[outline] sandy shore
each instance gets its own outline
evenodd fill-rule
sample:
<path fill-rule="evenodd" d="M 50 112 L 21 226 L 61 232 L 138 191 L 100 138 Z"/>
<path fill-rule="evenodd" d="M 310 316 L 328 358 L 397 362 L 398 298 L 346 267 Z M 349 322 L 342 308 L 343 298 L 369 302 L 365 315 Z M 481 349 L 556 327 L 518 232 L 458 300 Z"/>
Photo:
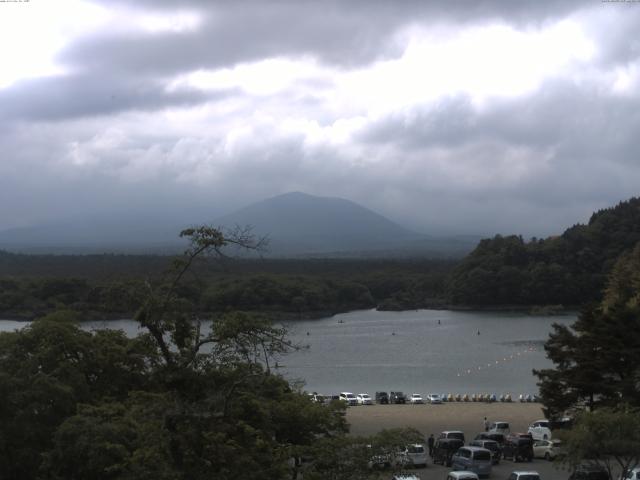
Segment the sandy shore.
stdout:
<path fill-rule="evenodd" d="M 529 424 L 536 420 L 544 418 L 541 404 L 535 403 L 456 403 L 436 405 L 380 405 L 349 407 L 347 411 L 347 420 L 351 427 L 351 435 L 368 435 L 376 433 L 383 429 L 409 426 L 417 429 L 427 436 L 432 432 L 436 437 L 439 432 L 446 430 L 462 430 L 468 439 L 472 439 L 479 432 L 483 430 L 483 420 L 485 415 L 489 421 L 506 421 L 510 423 L 512 432 L 526 432 Z"/>

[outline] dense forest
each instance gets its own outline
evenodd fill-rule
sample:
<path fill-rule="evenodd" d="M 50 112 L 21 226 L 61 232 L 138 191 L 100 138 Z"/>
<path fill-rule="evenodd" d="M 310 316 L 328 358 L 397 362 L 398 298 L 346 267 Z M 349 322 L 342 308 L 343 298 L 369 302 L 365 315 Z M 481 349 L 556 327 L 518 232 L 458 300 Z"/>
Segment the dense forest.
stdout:
<path fill-rule="evenodd" d="M 589 301 L 596 301 L 601 297 L 606 277 L 621 254 L 633 248 L 640 240 L 640 198 L 633 198 L 611 208 L 600 210 L 592 215 L 587 225 L 576 225 L 566 230 L 561 236 L 526 241 L 520 236 L 497 236 L 491 239 L 482 240 L 475 250 L 464 259 L 452 272 L 448 282 L 447 291 L 449 301 L 454 305 L 465 305 L 485 307 L 495 305 L 554 305 L 577 306 Z"/>
<path fill-rule="evenodd" d="M 444 305 L 446 277 L 456 263 L 444 260 L 353 260 L 343 259 L 273 260 L 245 259 L 205 259 L 193 268 L 178 292 L 184 299 L 197 305 L 200 312 L 214 313 L 230 310 L 256 311 L 301 318 L 324 316 L 339 312 L 365 308 L 400 309 Z M 119 318 L 130 316 L 146 293 L 147 285 L 156 283 L 166 269 L 168 258 L 160 256 L 91 255 L 85 256 L 21 255 L 1 252 L 0 267 L 4 275 L 0 276 L 0 315 L 6 318 L 32 318 L 63 308 L 83 313 L 86 318 Z"/>

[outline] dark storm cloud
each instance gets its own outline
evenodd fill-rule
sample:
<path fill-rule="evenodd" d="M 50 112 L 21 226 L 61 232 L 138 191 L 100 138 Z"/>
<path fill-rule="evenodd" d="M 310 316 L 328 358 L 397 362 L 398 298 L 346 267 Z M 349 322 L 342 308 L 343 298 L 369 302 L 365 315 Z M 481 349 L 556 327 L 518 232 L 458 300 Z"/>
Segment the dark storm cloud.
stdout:
<path fill-rule="evenodd" d="M 200 91 L 185 91 L 167 92 L 162 84 L 144 77 L 110 75 L 92 72 L 83 74 L 75 74 L 24 80 L 0 91 L 0 119 L 31 120 L 41 120 L 52 121 L 84 116 L 105 115 L 131 110 L 144 110 L 148 111 L 170 107 L 186 106 L 222 98 L 233 93 L 229 91 L 206 94 Z"/>
<path fill-rule="evenodd" d="M 105 65 L 121 71 L 139 71 L 157 74 L 168 74 L 198 69 L 223 67 L 273 56 L 290 56 L 313 55 L 331 63 L 346 65 L 359 64 L 390 54 L 393 49 L 388 49 L 388 37 L 395 32 L 394 28 L 408 19 L 400 17 L 393 19 L 384 15 L 374 16 L 364 10 L 341 9 L 336 6 L 316 4 L 310 5 L 294 2 L 288 4 L 263 2 L 229 2 L 204 8 L 199 12 L 202 16 L 202 25 L 195 31 L 181 33 L 167 32 L 151 35 L 139 33 L 124 34 L 103 32 L 95 36 L 90 36 L 64 50 L 59 58 L 63 64 L 90 66 Z"/>
<path fill-rule="evenodd" d="M 617 69 L 632 68 L 640 58 L 636 29 L 640 16 L 640 6 L 578 1 L 312 1 L 241 1 L 148 0 L 113 2 L 99 1 L 107 10 L 117 4 L 136 13 L 168 14 L 191 9 L 201 15 L 201 23 L 193 29 L 148 32 L 135 26 L 99 29 L 72 40 L 56 57 L 66 75 L 21 81 L 0 90 L 0 148 L 0 228 L 101 212 L 116 217 L 124 211 L 190 213 L 203 220 L 263 198 L 293 190 L 350 198 L 427 233 L 517 233 L 545 235 L 587 218 L 590 212 L 638 193 L 640 166 L 635 145 L 640 127 L 640 100 L 633 85 L 616 93 L 613 88 Z M 570 15 L 596 44 L 596 57 L 551 73 L 527 93 L 509 98 L 494 95 L 479 109 L 471 98 L 456 91 L 423 103 L 393 105 L 389 110 L 369 115 L 368 107 L 340 92 L 342 76 L 356 69 L 366 72 L 354 90 L 368 88 L 366 70 L 375 61 L 400 58 L 409 40 L 397 35 L 406 27 L 417 27 L 429 33 L 441 27 L 453 33 L 498 21 L 525 36 Z M 199 69 L 214 70 L 273 57 L 314 60 L 318 70 L 273 93 L 253 93 L 240 87 L 206 93 L 191 87 L 167 88 L 174 79 Z M 169 110 L 166 121 L 156 113 Z"/>
<path fill-rule="evenodd" d="M 418 109 L 412 112 L 410 122 L 403 115 L 390 116 L 373 123 L 359 134 L 360 140 L 373 144 L 392 144 L 404 151 L 417 151 L 428 148 L 448 148 L 481 141 L 494 139 L 512 146 L 526 146 L 537 149 L 554 148 L 556 157 L 582 160 L 587 167 L 587 162 L 594 160 L 633 165 L 638 163 L 636 132 L 640 131 L 640 98 L 626 95 L 601 95 L 601 87 L 578 89 L 570 82 L 552 82 L 545 83 L 535 94 L 494 102 L 491 107 L 475 109 L 468 97 L 462 95 L 437 102 L 432 108 Z"/>
<path fill-rule="evenodd" d="M 489 224 L 508 232 L 508 223 L 528 234 L 551 234 L 550 225 L 567 226 L 578 221 L 585 221 L 589 212 L 638 194 L 640 182 L 640 160 L 637 149 L 637 134 L 640 130 L 640 98 L 623 95 L 600 95 L 598 89 L 578 89 L 570 83 L 550 82 L 533 95 L 497 102 L 488 108 L 477 109 L 463 96 L 441 101 L 433 108 L 411 113 L 410 121 L 403 115 L 386 117 L 361 132 L 360 139 L 374 147 L 400 152 L 415 159 L 411 167 L 416 178 L 422 177 L 425 196 L 436 194 L 446 204 L 454 197 L 467 199 L 466 213 L 456 212 L 456 221 L 466 217 L 465 222 L 478 228 L 491 217 L 492 209 L 505 211 L 518 204 L 512 215 L 506 214 L 499 220 L 492 218 Z M 458 173 L 451 167 L 459 164 L 461 175 L 484 171 L 484 175 L 477 173 L 472 184 L 456 186 Z M 530 224 L 525 227 L 516 212 L 531 211 Z M 443 170 L 452 169 L 452 176 L 440 182 Z M 520 174 L 501 176 L 506 172 L 517 172 L 522 169 Z M 438 155 L 443 155 L 447 161 L 444 167 Z M 510 154 L 515 156 L 515 162 L 509 162 Z"/>
<path fill-rule="evenodd" d="M 205 68 L 216 68 L 273 56 L 292 56 L 309 55 L 331 64 L 350 66 L 368 63 L 376 59 L 393 57 L 402 53 L 402 49 L 391 41 L 401 27 L 419 24 L 474 22 L 501 20 L 522 23 L 538 23 L 552 17 L 560 17 L 585 4 L 577 1 L 515 2 L 491 1 L 404 2 L 386 1 L 322 1 L 270 1 L 215 2 L 197 1 L 135 2 L 138 8 L 143 6 L 154 12 L 163 7 L 170 12 L 192 8 L 202 16 L 202 24 L 198 30 L 177 34 L 170 32 L 151 35 L 102 32 L 98 35 L 87 37 L 66 49 L 59 58 L 63 63 L 83 66 L 107 65 L 111 68 L 126 71 L 140 71 L 161 74 Z M 114 2 L 104 2 L 105 7 Z M 129 7 L 130 2 L 122 2 Z"/>

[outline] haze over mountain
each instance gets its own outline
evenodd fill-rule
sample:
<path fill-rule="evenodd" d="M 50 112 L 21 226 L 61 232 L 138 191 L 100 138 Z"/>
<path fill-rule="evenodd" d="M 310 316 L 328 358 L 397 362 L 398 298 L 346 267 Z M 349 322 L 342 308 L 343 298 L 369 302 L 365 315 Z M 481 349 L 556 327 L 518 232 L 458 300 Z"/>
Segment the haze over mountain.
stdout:
<path fill-rule="evenodd" d="M 216 223 L 228 227 L 235 225 L 253 225 L 256 235 L 268 235 L 270 240 L 270 252 L 275 255 L 350 254 L 364 253 L 375 254 L 421 254 L 430 253 L 436 255 L 450 254 L 459 255 L 471 249 L 477 240 L 476 237 L 451 239 L 434 238 L 410 230 L 369 209 L 349 200 L 339 198 L 314 196 L 299 192 L 291 192 L 258 202 L 217 220 Z"/>
<path fill-rule="evenodd" d="M 129 217 L 103 219 L 95 218 L 61 224 L 40 225 L 0 232 L 0 248 L 17 251 L 66 253 L 111 252 L 132 252 L 169 253 L 177 251 L 183 244 L 177 236 L 180 230 L 191 224 L 208 223 L 229 228 L 250 225 L 257 236 L 269 236 L 268 256 L 396 256 L 400 255 L 461 256 L 473 248 L 480 237 L 432 237 L 412 231 L 371 210 L 347 199 L 314 196 L 298 192 L 293 192 L 270 198 L 250 205 L 212 221 L 207 221 L 205 214 L 192 214 L 192 222 L 180 222 L 174 218 L 146 217 L 133 218 Z"/>

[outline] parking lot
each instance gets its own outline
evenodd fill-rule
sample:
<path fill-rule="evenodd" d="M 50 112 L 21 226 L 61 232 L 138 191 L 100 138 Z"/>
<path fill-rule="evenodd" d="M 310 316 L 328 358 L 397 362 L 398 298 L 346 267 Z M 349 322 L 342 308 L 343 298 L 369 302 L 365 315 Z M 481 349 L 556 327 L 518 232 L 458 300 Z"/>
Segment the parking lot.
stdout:
<path fill-rule="evenodd" d="M 510 423 L 512 432 L 526 432 L 529 424 L 536 420 L 544 418 L 540 404 L 534 403 L 446 403 L 439 405 L 378 405 L 351 407 L 347 408 L 347 420 L 351 427 L 351 435 L 370 435 L 385 429 L 403 427 L 413 427 L 425 435 L 425 440 L 432 432 L 436 438 L 440 431 L 450 430 L 462 430 L 465 434 L 467 442 L 475 437 L 483 428 L 484 416 L 490 421 L 506 421 Z M 551 462 L 541 459 L 535 459 L 531 462 L 517 463 L 504 460 L 494 466 L 490 478 L 495 479 L 506 479 L 513 470 L 536 470 L 540 475 L 542 480 L 567 480 L 570 473 Z M 413 469 L 409 471 L 419 476 L 421 480 L 444 480 L 450 468 L 430 463 L 426 468 Z M 387 477 L 392 478 L 391 471 Z"/>
<path fill-rule="evenodd" d="M 539 472 L 541 480 L 567 480 L 571 472 L 564 470 L 559 470 L 560 467 L 551 462 L 535 458 L 533 462 L 517 463 L 509 461 L 501 461 L 500 464 L 493 466 L 491 476 L 488 478 L 506 480 L 512 471 L 519 470 L 533 470 Z M 419 468 L 408 470 L 405 472 L 415 474 L 422 480 L 445 480 L 447 475 L 451 468 L 430 463 L 426 468 Z M 390 479 L 393 474 L 388 475 Z"/>

